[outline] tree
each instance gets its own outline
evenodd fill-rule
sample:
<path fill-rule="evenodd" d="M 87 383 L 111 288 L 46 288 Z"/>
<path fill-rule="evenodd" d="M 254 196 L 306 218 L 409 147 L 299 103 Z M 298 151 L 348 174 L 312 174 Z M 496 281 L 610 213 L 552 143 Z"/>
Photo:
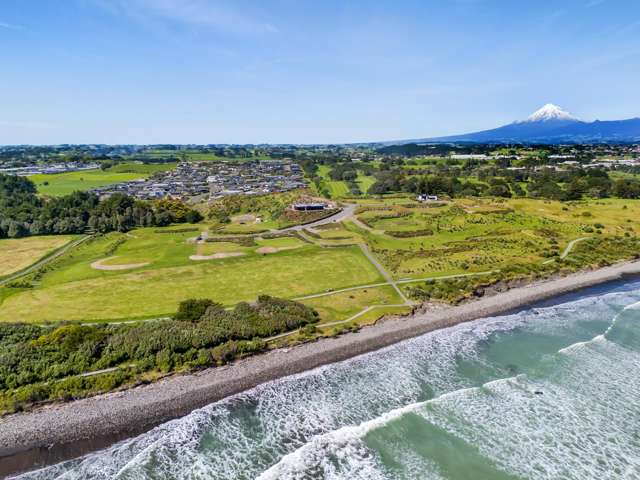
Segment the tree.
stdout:
<path fill-rule="evenodd" d="M 201 319 L 210 306 L 214 305 L 213 301 L 209 299 L 189 299 L 184 301 L 180 302 L 178 310 L 173 318 L 178 321 L 196 322 Z"/>
<path fill-rule="evenodd" d="M 634 199 L 640 198 L 640 181 L 633 179 L 620 179 L 615 182 L 613 189 L 613 194 L 616 196 L 621 198 Z"/>

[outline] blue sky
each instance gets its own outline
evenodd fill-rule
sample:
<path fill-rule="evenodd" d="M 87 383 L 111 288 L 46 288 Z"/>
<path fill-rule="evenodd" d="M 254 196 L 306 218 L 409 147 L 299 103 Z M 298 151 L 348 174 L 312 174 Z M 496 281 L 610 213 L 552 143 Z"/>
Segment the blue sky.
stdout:
<path fill-rule="evenodd" d="M 523 118 L 547 102 L 555 103 L 585 120 L 640 117 L 640 3 L 636 0 L 435 0 L 409 1 L 261 0 L 1 0 L 0 11 L 0 144 L 37 143 L 325 143 L 415 138 L 467 132 L 496 126 Z"/>

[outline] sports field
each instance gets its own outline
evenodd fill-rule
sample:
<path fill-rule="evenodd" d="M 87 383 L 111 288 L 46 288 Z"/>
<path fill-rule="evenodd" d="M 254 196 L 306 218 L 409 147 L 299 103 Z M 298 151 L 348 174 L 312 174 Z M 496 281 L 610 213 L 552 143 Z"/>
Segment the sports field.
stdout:
<path fill-rule="evenodd" d="M 15 289 L 0 306 L 0 321 L 19 321 L 36 322 L 70 320 L 107 320 L 152 317 L 172 314 L 181 300 L 189 298 L 209 298 L 226 305 L 233 305 L 241 301 L 253 301 L 260 293 L 290 298 L 346 287 L 383 281 L 378 272 L 357 247 L 321 248 L 294 238 L 285 238 L 258 240 L 251 246 L 231 242 L 195 244 L 188 239 L 197 235 L 199 231 L 166 233 L 165 229 L 139 229 L 129 235 L 113 233 L 79 247 L 73 254 L 57 262 L 50 272 L 43 275 L 39 284 L 29 289 Z M 212 255 L 223 254 L 209 260 L 191 260 L 192 255 Z M 119 267 L 113 270 L 98 268 L 106 266 Z M 229 252 L 242 255 L 228 256 Z"/>
<path fill-rule="evenodd" d="M 55 174 L 40 174 L 27 177 L 34 182 L 40 194 L 52 196 L 64 196 L 76 191 L 84 191 L 107 185 L 149 177 L 153 173 L 170 169 L 176 164 L 171 163 L 150 165 L 131 163 L 117 165 L 107 170 L 96 169 Z"/>
<path fill-rule="evenodd" d="M 41 236 L 18 239 L 6 239 L 0 240 L 0 278 L 21 270 L 31 265 L 46 255 L 68 243 L 74 237 L 65 235 L 59 236 Z"/>
<path fill-rule="evenodd" d="M 28 276 L 24 280 L 32 282 L 30 288 L 0 288 L 0 321 L 94 321 L 148 318 L 170 315 L 182 299 L 206 297 L 229 306 L 241 301 L 253 301 L 260 293 L 293 299 L 314 294 L 328 294 L 303 301 L 319 311 L 324 322 L 341 321 L 372 305 L 396 305 L 403 302 L 390 286 L 366 287 L 386 281 L 358 245 L 366 244 L 370 253 L 407 293 L 420 279 L 501 271 L 518 266 L 537 268 L 559 260 L 567 267 L 614 261 L 637 254 L 637 239 L 640 232 L 640 202 L 614 199 L 566 202 L 526 199 L 462 199 L 422 205 L 409 196 L 358 199 L 357 217 L 276 238 L 224 234 L 207 224 L 139 229 L 126 233 L 111 233 L 89 241 L 54 262 L 36 277 Z M 43 236 L 0 243 L 7 266 L 13 251 L 25 250 L 24 260 L 4 270 L 19 269 L 53 248 Z M 357 286 L 362 288 L 340 293 L 341 289 Z M 204 231 L 206 240 L 195 240 Z"/>

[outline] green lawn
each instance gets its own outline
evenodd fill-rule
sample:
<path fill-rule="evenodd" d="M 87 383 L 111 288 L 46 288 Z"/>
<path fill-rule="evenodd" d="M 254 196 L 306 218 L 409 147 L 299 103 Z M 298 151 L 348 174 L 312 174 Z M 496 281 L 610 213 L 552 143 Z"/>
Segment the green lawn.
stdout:
<path fill-rule="evenodd" d="M 188 161 L 200 162 L 203 161 L 235 161 L 266 160 L 270 160 L 271 158 L 267 156 L 235 157 L 224 157 L 218 156 L 212 153 L 208 153 L 196 150 L 173 150 L 151 149 L 139 154 L 134 155 L 133 158 L 173 158 L 180 159 L 184 158 Z"/>
<path fill-rule="evenodd" d="M 399 304 L 404 303 L 395 290 L 390 286 L 383 286 L 338 293 L 331 295 L 304 300 L 301 302 L 317 310 L 321 316 L 322 322 L 330 322 L 344 320 L 360 312 L 370 305 Z"/>
<path fill-rule="evenodd" d="M 330 167 L 325 165 L 321 165 L 318 169 L 318 175 L 323 179 L 322 186 L 325 189 L 329 192 L 330 198 L 334 199 L 338 199 L 349 195 L 349 189 L 346 182 L 342 181 L 334 181 L 329 178 L 328 173 L 330 171 Z"/>
<path fill-rule="evenodd" d="M 64 173 L 56 174 L 40 174 L 27 177 L 36 184 L 38 192 L 44 195 L 57 196 L 62 196 L 67 195 L 75 191 L 84 191 L 103 186 L 142 178 L 146 178 L 150 174 L 133 172 L 125 173 L 121 173 L 106 171 L 97 169 Z"/>
<path fill-rule="evenodd" d="M 149 175 L 154 173 L 167 171 L 176 167 L 177 163 L 173 162 L 163 163 L 148 163 L 148 164 L 136 162 L 128 162 L 124 163 L 119 163 L 108 169 L 107 172 L 112 173 L 135 173 Z"/>
<path fill-rule="evenodd" d="M 362 193 L 366 195 L 369 189 L 376 181 L 375 177 L 373 176 L 364 175 L 360 170 L 357 177 L 356 182 L 359 186 Z"/>
<path fill-rule="evenodd" d="M 60 196 L 67 195 L 75 191 L 84 191 L 99 187 L 117 183 L 146 178 L 155 173 L 169 170 L 176 167 L 176 163 L 146 164 L 135 162 L 118 163 L 107 170 L 96 169 L 56 174 L 40 174 L 27 177 L 36 184 L 39 193 L 51 196 Z"/>
<path fill-rule="evenodd" d="M 260 293 L 289 298 L 335 289 L 381 281 L 379 274 L 357 247 L 321 248 L 292 239 L 266 240 L 251 248 L 224 244 L 223 251 L 243 251 L 246 256 L 194 262 L 188 258 L 197 251 L 198 245 L 185 241 L 198 232 L 170 233 L 158 233 L 152 229 L 141 229 L 132 232 L 130 236 L 114 233 L 89 243 L 56 264 L 53 270 L 42 277 L 40 284 L 31 289 L 15 290 L 5 297 L 0 309 L 0 321 L 19 321 L 36 322 L 70 320 L 94 320 L 140 318 L 167 315 L 174 311 L 180 301 L 189 298 L 209 298 L 230 306 L 240 301 L 253 301 Z M 130 270 L 106 271 L 93 269 L 90 263 L 112 256 L 118 257 L 109 264 L 141 263 L 150 262 L 147 266 Z M 255 253 L 260 246 L 297 247 L 266 255 Z"/>

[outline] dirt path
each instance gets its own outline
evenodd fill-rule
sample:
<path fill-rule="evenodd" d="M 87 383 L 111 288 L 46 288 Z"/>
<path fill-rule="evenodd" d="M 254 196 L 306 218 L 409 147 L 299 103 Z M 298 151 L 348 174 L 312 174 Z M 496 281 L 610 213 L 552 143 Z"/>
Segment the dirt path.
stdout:
<path fill-rule="evenodd" d="M 92 269 L 107 271 L 113 271 L 126 270 L 140 268 L 146 266 L 150 264 L 150 262 L 139 263 L 125 264 L 110 265 L 106 265 L 103 263 L 119 257 L 117 256 L 109 257 L 95 261 L 90 265 Z"/>
<path fill-rule="evenodd" d="M 583 237 L 570 241 L 569 243 L 564 251 L 559 258 L 563 259 L 567 257 L 567 256 L 571 251 L 576 243 L 583 241 L 591 237 Z"/>
<path fill-rule="evenodd" d="M 384 277 L 388 284 L 392 286 L 406 305 L 411 305 L 412 303 L 404 294 L 398 286 L 392 277 L 384 268 L 381 264 L 374 256 L 369 249 L 367 245 L 363 244 L 358 244 L 363 253 L 381 274 Z"/>
<path fill-rule="evenodd" d="M 378 283 L 361 285 L 334 290 L 293 298 L 297 301 L 316 298 L 352 291 L 368 288 L 375 288 L 390 285 L 387 281 Z M 440 280 L 456 278 L 461 278 L 473 276 L 487 275 L 493 273 L 495 273 L 499 270 L 492 270 L 488 271 L 463 274 L 458 274 L 435 277 L 428 277 L 413 279 L 409 279 L 399 280 L 394 283 L 398 284 L 417 283 L 432 280 Z"/>
<path fill-rule="evenodd" d="M 370 227 L 357 218 L 354 214 L 352 217 L 348 219 L 358 227 L 364 230 L 369 232 L 373 232 L 374 230 Z"/>
<path fill-rule="evenodd" d="M 28 468 L 39 462 L 50 464 L 105 447 L 117 441 L 146 431 L 164 422 L 269 381 L 300 373 L 324 365 L 352 358 L 434 330 L 450 327 L 467 321 L 499 315 L 553 298 L 564 301 L 559 295 L 570 293 L 605 282 L 616 281 L 640 274 L 640 261 L 619 264 L 592 271 L 581 271 L 562 278 L 538 282 L 459 305 L 432 312 L 419 313 L 396 320 L 387 320 L 346 335 L 323 339 L 239 360 L 226 367 L 212 368 L 187 375 L 173 375 L 157 382 L 123 391 L 52 405 L 26 413 L 11 414 L 0 418 L 0 477 Z"/>
<path fill-rule="evenodd" d="M 592 237 L 583 237 L 572 240 L 569 243 L 559 258 L 562 259 L 566 258 L 572 250 L 575 245 L 579 242 L 580 242 L 588 239 Z M 551 259 L 544 261 L 543 264 L 548 264 L 554 261 L 554 259 Z"/>
<path fill-rule="evenodd" d="M 243 252 L 220 252 L 215 254 L 207 255 L 191 255 L 189 258 L 190 260 L 199 261 L 228 258 L 233 257 L 237 257 L 247 255 Z"/>

